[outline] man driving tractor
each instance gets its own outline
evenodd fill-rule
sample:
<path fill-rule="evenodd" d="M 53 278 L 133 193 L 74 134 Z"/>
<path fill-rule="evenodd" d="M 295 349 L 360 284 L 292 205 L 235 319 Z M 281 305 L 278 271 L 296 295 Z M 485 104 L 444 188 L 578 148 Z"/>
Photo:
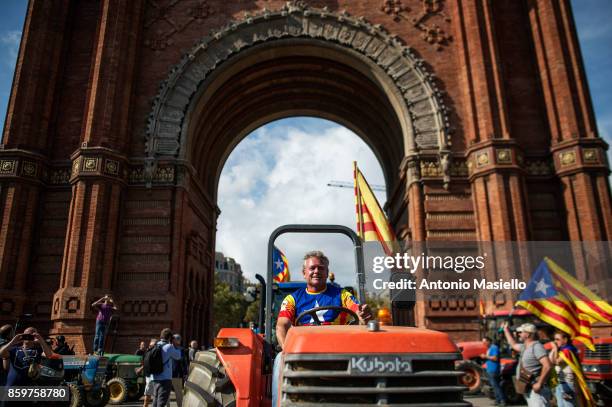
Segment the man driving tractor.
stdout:
<path fill-rule="evenodd" d="M 310 326 L 315 325 L 338 325 L 350 323 L 351 319 L 349 314 L 339 309 L 332 309 L 322 310 L 300 316 L 305 311 L 321 307 L 336 307 L 345 308 L 355 313 L 359 318 L 360 324 L 364 324 L 373 317 L 368 304 L 362 304 L 347 290 L 342 288 L 336 284 L 327 284 L 329 260 L 322 251 L 310 251 L 305 254 L 303 266 L 303 276 L 306 283 L 306 287 L 286 296 L 281 306 L 276 325 L 276 336 L 280 347 L 283 349 L 288 330 L 295 324 Z M 280 371 L 281 354 L 279 353 L 274 361 L 272 391 L 272 405 L 276 406 L 278 390 L 278 382 Z"/>

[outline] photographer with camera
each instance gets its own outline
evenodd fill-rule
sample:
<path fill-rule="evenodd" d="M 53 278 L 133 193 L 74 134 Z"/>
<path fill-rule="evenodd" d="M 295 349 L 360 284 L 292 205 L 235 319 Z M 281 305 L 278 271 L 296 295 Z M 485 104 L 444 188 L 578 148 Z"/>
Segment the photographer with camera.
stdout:
<path fill-rule="evenodd" d="M 97 312 L 95 333 L 93 347 L 94 354 L 103 355 L 104 349 L 105 333 L 109 322 L 112 315 L 117 309 L 112 298 L 108 293 L 105 296 L 92 303 L 91 306 Z"/>
<path fill-rule="evenodd" d="M 10 366 L 7 378 L 6 386 L 25 386 L 32 385 L 39 375 L 39 365 L 43 355 L 48 358 L 53 354 L 52 350 L 35 328 L 29 327 L 25 329 L 23 334 L 16 335 L 4 346 L 0 350 L 0 358 L 4 359 L 8 358 Z"/>

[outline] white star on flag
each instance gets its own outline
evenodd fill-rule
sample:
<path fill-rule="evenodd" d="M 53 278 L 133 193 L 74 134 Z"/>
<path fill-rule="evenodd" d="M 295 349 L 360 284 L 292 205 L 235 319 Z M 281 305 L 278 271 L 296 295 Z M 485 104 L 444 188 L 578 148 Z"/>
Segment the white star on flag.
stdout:
<path fill-rule="evenodd" d="M 546 284 L 546 283 L 543 279 L 539 281 L 538 280 L 535 291 L 541 291 L 543 295 L 546 295 L 546 293 L 550 285 Z"/>
<path fill-rule="evenodd" d="M 283 263 L 280 259 L 276 261 L 275 264 L 277 269 L 281 269 L 283 264 Z"/>

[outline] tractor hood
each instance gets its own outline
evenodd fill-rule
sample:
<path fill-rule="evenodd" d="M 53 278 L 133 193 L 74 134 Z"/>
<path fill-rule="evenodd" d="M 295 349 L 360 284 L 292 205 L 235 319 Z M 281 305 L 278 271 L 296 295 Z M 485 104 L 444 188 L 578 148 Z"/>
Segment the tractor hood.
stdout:
<path fill-rule="evenodd" d="M 391 326 L 382 326 L 379 331 L 369 332 L 366 325 L 352 326 L 348 325 L 336 326 L 329 326 L 309 326 L 293 327 L 288 331 L 283 352 L 287 354 L 322 353 L 349 353 L 353 354 L 374 353 L 458 353 L 458 349 L 446 333 L 419 328 Z"/>
<path fill-rule="evenodd" d="M 104 354 L 105 357 L 108 358 L 108 363 L 111 364 L 121 363 L 122 364 L 139 364 L 143 361 L 143 357 L 141 356 L 130 354 Z"/>

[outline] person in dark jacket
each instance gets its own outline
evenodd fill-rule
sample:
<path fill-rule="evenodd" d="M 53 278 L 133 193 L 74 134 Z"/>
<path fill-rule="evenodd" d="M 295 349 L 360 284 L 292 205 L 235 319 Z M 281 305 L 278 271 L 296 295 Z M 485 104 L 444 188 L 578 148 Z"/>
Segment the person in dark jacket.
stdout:
<path fill-rule="evenodd" d="M 53 352 L 58 354 L 61 355 L 74 355 L 74 351 L 72 351 L 66 342 L 64 335 L 60 335 L 56 337 L 56 346 L 53 350 Z"/>
<path fill-rule="evenodd" d="M 183 395 L 183 384 L 188 374 L 188 367 L 189 363 L 188 354 L 185 349 L 181 345 L 182 339 L 179 334 L 174 334 L 172 338 L 172 343 L 174 347 L 181 351 L 182 359 L 173 361 L 172 380 L 172 386 L 174 390 L 177 406 L 181 407 Z"/>

